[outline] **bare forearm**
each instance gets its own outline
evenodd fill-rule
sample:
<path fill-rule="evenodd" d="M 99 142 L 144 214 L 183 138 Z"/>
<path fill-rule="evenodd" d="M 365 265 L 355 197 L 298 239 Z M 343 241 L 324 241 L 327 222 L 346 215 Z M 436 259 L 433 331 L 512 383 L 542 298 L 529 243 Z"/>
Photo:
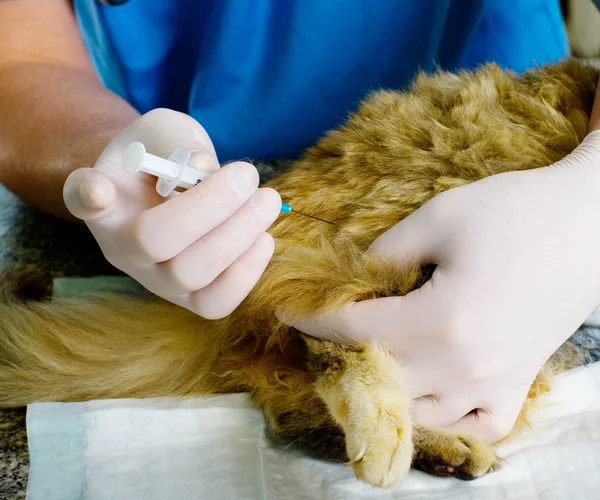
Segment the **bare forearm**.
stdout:
<path fill-rule="evenodd" d="M 592 131 L 600 129 L 600 79 L 597 88 L 594 102 L 588 126 L 588 132 L 592 132 Z"/>
<path fill-rule="evenodd" d="M 114 136 L 138 117 L 138 113 L 121 98 L 104 88 L 92 72 L 72 68 L 59 64 L 34 62 L 4 66 L 0 71 L 0 182 L 29 204 L 39 209 L 63 218 L 72 219 L 62 201 L 62 187 L 68 174 L 79 167 L 91 167 L 102 151 Z"/>

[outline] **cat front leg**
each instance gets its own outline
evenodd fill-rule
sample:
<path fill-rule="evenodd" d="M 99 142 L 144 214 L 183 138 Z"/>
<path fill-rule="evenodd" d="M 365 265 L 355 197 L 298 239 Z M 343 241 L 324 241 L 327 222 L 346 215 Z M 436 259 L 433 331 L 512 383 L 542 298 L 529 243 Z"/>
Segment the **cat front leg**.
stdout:
<path fill-rule="evenodd" d="M 290 444 L 297 444 L 309 447 L 318 458 L 334 462 L 347 462 L 344 433 L 331 416 L 325 404 L 316 391 L 313 375 L 306 370 L 306 348 L 302 339 L 296 338 L 294 342 L 288 345 L 285 354 L 277 348 L 264 353 L 260 357 L 244 362 L 236 361 L 236 365 L 245 367 L 238 376 L 237 385 L 246 384 L 250 389 L 252 399 L 262 411 L 265 419 L 273 431 Z M 221 369 L 225 372 L 230 372 L 231 366 L 226 366 Z"/>
<path fill-rule="evenodd" d="M 349 348 L 336 343 L 305 337 L 309 352 L 309 368 L 316 380 L 315 385 L 318 394 L 326 404 L 329 411 L 346 436 L 346 453 L 357 477 L 372 485 L 383 487 L 391 487 L 403 481 L 410 468 L 413 454 L 412 425 L 409 413 L 410 398 L 403 384 L 404 374 L 399 362 L 384 348 L 375 342 Z"/>

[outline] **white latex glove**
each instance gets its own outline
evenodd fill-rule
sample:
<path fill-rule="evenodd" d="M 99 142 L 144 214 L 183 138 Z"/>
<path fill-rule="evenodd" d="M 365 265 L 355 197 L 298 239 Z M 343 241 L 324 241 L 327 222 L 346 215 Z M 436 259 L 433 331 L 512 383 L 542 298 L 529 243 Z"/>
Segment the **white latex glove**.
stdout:
<path fill-rule="evenodd" d="M 422 424 L 437 427 L 456 427 L 477 434 L 494 442 L 506 436 L 512 428 L 531 384 L 545 361 L 580 325 L 600 301 L 600 130 L 589 135 L 571 155 L 552 166 L 537 170 L 500 174 L 442 193 L 377 239 L 368 251 L 398 259 L 415 258 L 425 263 L 438 264 L 432 279 L 421 288 L 404 297 L 375 299 L 347 305 L 330 315 L 303 319 L 293 326 L 306 333 L 323 338 L 376 339 L 389 345 L 407 365 L 411 374 L 410 388 L 416 398 L 415 419 Z"/>
<path fill-rule="evenodd" d="M 64 199 L 67 207 L 73 215 L 85 221 L 110 263 L 135 279 L 156 295 L 189 309 L 206 318 L 219 318 L 230 314 L 248 294 L 261 276 L 273 253 L 274 243 L 267 230 L 281 211 L 281 198 L 273 189 L 258 189 L 259 177 L 255 167 L 247 163 L 233 163 L 220 168 L 211 140 L 203 127 L 186 114 L 159 108 L 142 116 L 117 136 L 104 151 L 93 168 L 79 169 L 70 175 L 64 186 Z M 181 146 L 194 151 L 190 164 L 214 174 L 186 192 L 174 192 L 167 199 L 158 195 L 155 189 L 157 178 L 143 173 L 132 176 L 123 171 L 121 163 L 124 148 L 133 141 L 143 142 L 149 153 L 166 158 Z"/>

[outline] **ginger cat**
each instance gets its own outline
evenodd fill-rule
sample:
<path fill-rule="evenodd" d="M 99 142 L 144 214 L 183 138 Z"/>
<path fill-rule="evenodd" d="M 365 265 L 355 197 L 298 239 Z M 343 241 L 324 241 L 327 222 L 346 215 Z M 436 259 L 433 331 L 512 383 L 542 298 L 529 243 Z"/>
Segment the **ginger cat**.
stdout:
<path fill-rule="evenodd" d="M 401 363 L 385 347 L 374 342 L 348 347 L 333 342 L 310 339 L 280 322 L 275 315 L 276 306 L 290 319 L 319 310 L 325 312 L 350 301 L 405 294 L 423 284 L 430 270 L 364 256 L 364 251 L 374 239 L 440 192 L 501 172 L 545 167 L 569 154 L 584 138 L 598 78 L 598 72 L 572 60 L 516 76 L 490 64 L 473 73 L 420 75 L 408 92 L 383 91 L 372 94 L 343 126 L 327 134 L 284 174 L 269 183 L 285 199 L 295 200 L 297 210 L 333 221 L 334 226 L 293 214 L 281 215 L 270 231 L 277 241 L 276 254 L 256 289 L 230 317 L 212 322 L 156 298 L 138 299 L 107 294 L 55 301 L 19 301 L 7 290 L 0 305 L 0 406 L 18 406 L 37 401 L 76 401 L 103 398 L 180 396 L 248 391 L 278 435 L 311 447 L 320 458 L 351 463 L 357 477 L 373 485 L 388 487 L 400 483 L 411 466 L 438 475 L 473 480 L 500 465 L 493 447 L 476 438 L 454 432 L 423 428 L 411 423 L 411 406 Z M 526 424 L 526 410 L 538 395 L 548 390 L 551 373 L 564 366 L 559 351 L 546 365 L 534 383 L 515 430 Z"/>

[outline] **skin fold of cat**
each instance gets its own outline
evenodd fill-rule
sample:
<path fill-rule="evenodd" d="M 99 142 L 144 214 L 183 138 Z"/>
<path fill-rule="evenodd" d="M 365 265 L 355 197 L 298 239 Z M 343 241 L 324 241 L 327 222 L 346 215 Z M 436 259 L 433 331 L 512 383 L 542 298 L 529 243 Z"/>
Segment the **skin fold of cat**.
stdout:
<path fill-rule="evenodd" d="M 269 231 L 276 239 L 276 253 L 260 282 L 238 309 L 227 318 L 211 322 L 159 299 L 100 294 L 60 300 L 20 300 L 17 292 L 27 290 L 27 282 L 6 286 L 0 306 L 0 407 L 20 406 L 39 401 L 77 401 L 106 398 L 138 398 L 248 392 L 276 434 L 307 447 L 323 459 L 349 463 L 357 477 L 375 486 L 388 487 L 401 483 L 411 466 L 436 475 L 473 479 L 496 469 L 501 462 L 492 446 L 475 437 L 446 430 L 424 428 L 411 421 L 411 400 L 402 361 L 376 341 L 352 346 L 306 337 L 277 319 L 276 309 L 289 320 L 318 311 L 327 312 L 351 301 L 405 294 L 422 285 L 432 270 L 413 263 L 386 261 L 364 252 L 375 239 L 439 193 L 502 172 L 547 167 L 570 153 L 584 138 L 598 78 L 597 71 L 572 59 L 518 76 L 489 64 L 473 72 L 419 75 L 408 92 L 380 91 L 369 96 L 343 126 L 327 134 L 285 173 L 268 183 L 286 199 L 295 200 L 294 209 L 335 222 L 334 226 L 294 214 L 281 215 Z M 512 434 L 527 427 L 527 413 L 539 395 L 549 390 L 552 374 L 577 363 L 578 355 L 568 342 L 546 363 L 533 385 Z"/>

